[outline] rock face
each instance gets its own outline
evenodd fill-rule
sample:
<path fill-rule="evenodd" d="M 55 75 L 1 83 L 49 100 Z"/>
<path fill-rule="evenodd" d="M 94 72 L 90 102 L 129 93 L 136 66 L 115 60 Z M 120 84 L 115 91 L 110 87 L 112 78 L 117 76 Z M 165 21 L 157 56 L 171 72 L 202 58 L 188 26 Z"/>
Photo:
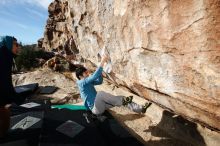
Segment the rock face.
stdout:
<path fill-rule="evenodd" d="M 97 64 L 97 52 L 102 48 L 107 48 L 110 53 L 113 64 L 113 71 L 112 76 L 115 80 L 116 84 L 120 84 L 127 87 L 141 96 L 192 120 L 199 122 L 209 127 L 220 130 L 220 41 L 220 0 L 159 0 L 90 0 L 65 0 L 61 1 L 55 0 L 49 7 L 49 16 L 42 45 L 46 49 L 57 49 L 64 50 L 66 54 L 79 52 L 81 56 Z"/>

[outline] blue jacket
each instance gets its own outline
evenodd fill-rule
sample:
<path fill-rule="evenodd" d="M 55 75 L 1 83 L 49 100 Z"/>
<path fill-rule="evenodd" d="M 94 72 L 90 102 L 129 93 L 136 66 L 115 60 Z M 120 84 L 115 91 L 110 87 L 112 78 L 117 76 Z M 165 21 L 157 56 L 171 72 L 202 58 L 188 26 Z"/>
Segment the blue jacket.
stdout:
<path fill-rule="evenodd" d="M 97 85 L 98 85 L 102 84 L 103 80 L 102 73 L 103 69 L 102 67 L 98 67 L 94 73 L 90 76 L 88 77 L 77 81 L 77 83 L 80 93 L 81 97 L 84 101 L 84 105 L 86 108 L 91 110 L 93 108 L 95 99 L 97 92 L 94 86 Z"/>

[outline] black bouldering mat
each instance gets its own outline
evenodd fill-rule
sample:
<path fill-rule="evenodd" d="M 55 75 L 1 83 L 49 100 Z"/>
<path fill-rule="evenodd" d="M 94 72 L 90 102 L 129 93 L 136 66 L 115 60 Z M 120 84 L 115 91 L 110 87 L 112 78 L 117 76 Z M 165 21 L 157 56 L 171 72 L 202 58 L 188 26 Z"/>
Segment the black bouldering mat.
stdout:
<path fill-rule="evenodd" d="M 11 129 L 8 134 L 6 138 L 0 140 L 0 145 L 4 144 L 25 143 L 29 146 L 70 146 L 68 145 L 77 146 L 108 146 L 112 145 L 119 146 L 142 146 L 142 144 L 135 138 L 112 117 L 112 115 L 107 112 L 104 113 L 103 118 L 98 117 L 92 115 L 90 111 L 82 110 L 55 109 L 51 109 L 48 102 L 41 101 L 42 107 L 37 109 L 32 108 L 26 109 L 19 107 L 12 107 L 12 111 L 11 124 Z M 25 129 L 20 128 L 18 129 L 12 129 L 12 127 L 20 127 L 16 125 L 20 122 L 23 122 L 21 126 L 25 125 L 30 119 L 30 117 L 36 118 L 37 122 Z"/>
<path fill-rule="evenodd" d="M 42 88 L 40 92 L 40 94 L 53 94 L 58 88 L 59 87 L 51 86 L 46 86 Z"/>
<path fill-rule="evenodd" d="M 26 95 L 34 93 L 37 89 L 39 85 L 38 83 L 33 83 L 31 84 L 24 85 L 18 86 L 16 86 L 15 89 L 16 93 L 20 94 L 21 95 Z"/>
<path fill-rule="evenodd" d="M 37 120 L 36 123 L 32 124 L 32 126 L 29 126 L 29 128 L 23 129 L 22 130 L 26 130 L 26 129 L 38 129 L 39 128 L 41 129 L 42 126 L 43 118 L 44 117 L 44 112 L 43 111 L 39 111 L 39 112 L 27 112 L 27 113 L 24 113 L 19 115 L 16 115 L 11 117 L 11 122 L 10 122 L 10 131 L 12 131 L 17 129 L 21 129 L 21 128 L 18 128 L 21 125 L 22 127 L 25 127 L 25 125 L 28 125 L 28 123 L 30 123 L 31 122 L 31 118 L 28 119 L 26 120 L 25 118 L 27 118 L 27 117 L 32 117 L 32 118 L 35 118 L 34 120 L 38 119 Z M 17 124 L 19 125 L 16 127 Z M 18 124 L 20 122 L 21 124 Z M 24 120 L 25 119 L 25 120 Z M 23 120 L 23 121 L 22 120 Z"/>
<path fill-rule="evenodd" d="M 0 144 L 0 146 L 28 146 L 27 140 L 16 140 L 18 141 L 13 141 L 7 142 L 3 144 Z"/>
<path fill-rule="evenodd" d="M 40 144 L 44 146 L 51 145 L 55 143 L 58 145 L 65 145 L 69 144 L 81 146 L 86 145 L 93 145 L 97 146 L 101 145 L 105 145 L 103 141 L 98 139 L 102 139 L 94 124 L 94 122 L 92 122 L 92 119 L 88 117 L 91 122 L 90 124 L 87 123 L 85 118 L 83 116 L 83 112 L 84 114 L 85 110 L 79 110 L 75 111 L 64 109 L 61 110 L 57 109 L 53 109 L 45 113 L 45 117 L 44 121 L 41 135 Z M 82 131 L 72 138 L 56 130 L 57 128 L 69 120 L 73 121 L 79 124 L 84 128 Z"/>
<path fill-rule="evenodd" d="M 28 100 L 23 104 L 33 102 L 40 104 L 41 105 L 33 108 L 25 108 L 18 105 L 14 104 L 10 107 L 11 114 L 10 129 L 6 137 L 1 139 L 0 140 L 0 146 L 3 145 L 10 145 L 12 144 L 16 146 L 22 145 L 35 146 L 39 146 L 39 138 L 41 134 L 43 121 L 44 121 L 44 112 L 48 110 L 50 110 L 50 104 L 51 106 L 50 100 L 38 100 L 34 99 L 36 100 Z M 25 129 L 19 128 L 11 128 L 13 127 L 17 124 L 23 120 L 23 123 L 28 122 L 29 122 L 31 116 L 32 118 L 33 116 L 34 120 L 39 120 L 29 127 Z M 27 118 L 27 120 L 26 121 L 23 119 Z"/>
<path fill-rule="evenodd" d="M 25 101 L 22 105 L 29 103 L 36 103 L 40 105 L 35 107 L 30 108 L 26 108 L 21 106 L 21 105 L 12 104 L 10 108 L 11 112 L 11 116 L 17 115 L 28 112 L 33 111 L 31 112 L 36 111 L 42 111 L 49 110 L 51 107 L 50 99 L 46 99 L 42 100 L 31 100 Z"/>
<path fill-rule="evenodd" d="M 92 114 L 88 111 L 82 110 L 73 111 L 65 109 L 60 110 L 56 109 L 53 109 L 45 113 L 45 117 L 42 130 L 40 142 L 40 145 L 46 146 L 48 145 L 49 146 L 55 143 L 58 145 L 67 145 L 71 144 L 79 146 L 83 146 L 92 145 L 96 146 L 103 145 L 108 146 L 113 145 L 134 146 L 141 146 L 142 144 L 135 138 L 125 129 L 107 112 L 103 115 L 107 118 L 103 121 L 101 121 L 96 118 L 93 118 Z M 57 130 L 58 126 L 59 127 L 67 121 L 72 121 L 78 124 L 83 127 L 83 130 L 78 133 L 73 137 L 68 136 Z M 85 114 L 88 114 L 87 119 L 85 118 Z"/>
<path fill-rule="evenodd" d="M 10 125 L 10 129 L 7 135 L 4 139 L 0 139 L 0 145 L 7 145 L 14 144 L 18 146 L 18 145 L 22 143 L 27 145 L 30 146 L 38 146 L 39 142 L 39 138 L 40 132 L 41 134 L 43 120 L 44 112 L 29 112 L 25 113 L 12 116 L 11 118 Z M 31 118 L 38 119 L 38 121 L 31 124 L 30 124 L 31 120 Z M 25 125 L 28 125 L 29 123 L 30 125 L 25 128 L 21 128 L 21 127 L 25 127 Z M 27 118 L 28 117 L 30 118 Z"/>

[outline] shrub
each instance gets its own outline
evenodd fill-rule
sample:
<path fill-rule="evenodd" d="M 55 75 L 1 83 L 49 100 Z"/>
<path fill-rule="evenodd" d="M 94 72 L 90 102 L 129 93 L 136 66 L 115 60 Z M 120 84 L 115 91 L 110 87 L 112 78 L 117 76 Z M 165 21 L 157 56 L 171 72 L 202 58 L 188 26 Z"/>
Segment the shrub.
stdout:
<path fill-rule="evenodd" d="M 19 55 L 16 57 L 15 61 L 18 71 L 25 70 L 30 70 L 32 68 L 38 67 L 38 60 L 37 62 L 36 58 L 42 58 L 42 55 L 43 57 L 45 52 L 42 50 L 36 50 L 32 48 L 27 48 L 23 47 Z"/>

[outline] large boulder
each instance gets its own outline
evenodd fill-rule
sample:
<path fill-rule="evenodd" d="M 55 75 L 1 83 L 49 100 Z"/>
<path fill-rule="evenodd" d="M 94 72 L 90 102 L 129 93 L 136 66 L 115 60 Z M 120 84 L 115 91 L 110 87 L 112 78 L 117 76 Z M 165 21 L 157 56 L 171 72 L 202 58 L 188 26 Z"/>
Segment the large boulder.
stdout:
<path fill-rule="evenodd" d="M 220 5 L 219 0 L 177 0 L 173 1 L 163 0 L 149 0 L 145 1 L 139 0 L 84 0 L 79 1 L 65 0 L 61 1 L 55 1 L 50 7 L 60 6 L 59 12 L 56 8 L 49 8 L 50 15 L 48 19 L 50 23 L 45 30 L 45 34 L 42 46 L 47 49 L 58 48 L 62 49 L 65 42 L 73 36 L 75 44 L 81 55 L 97 65 L 97 52 L 102 48 L 107 48 L 110 53 L 113 65 L 113 73 L 116 84 L 121 84 L 139 95 L 183 116 L 203 124 L 214 129 L 220 130 L 220 44 L 219 40 L 220 36 Z"/>

